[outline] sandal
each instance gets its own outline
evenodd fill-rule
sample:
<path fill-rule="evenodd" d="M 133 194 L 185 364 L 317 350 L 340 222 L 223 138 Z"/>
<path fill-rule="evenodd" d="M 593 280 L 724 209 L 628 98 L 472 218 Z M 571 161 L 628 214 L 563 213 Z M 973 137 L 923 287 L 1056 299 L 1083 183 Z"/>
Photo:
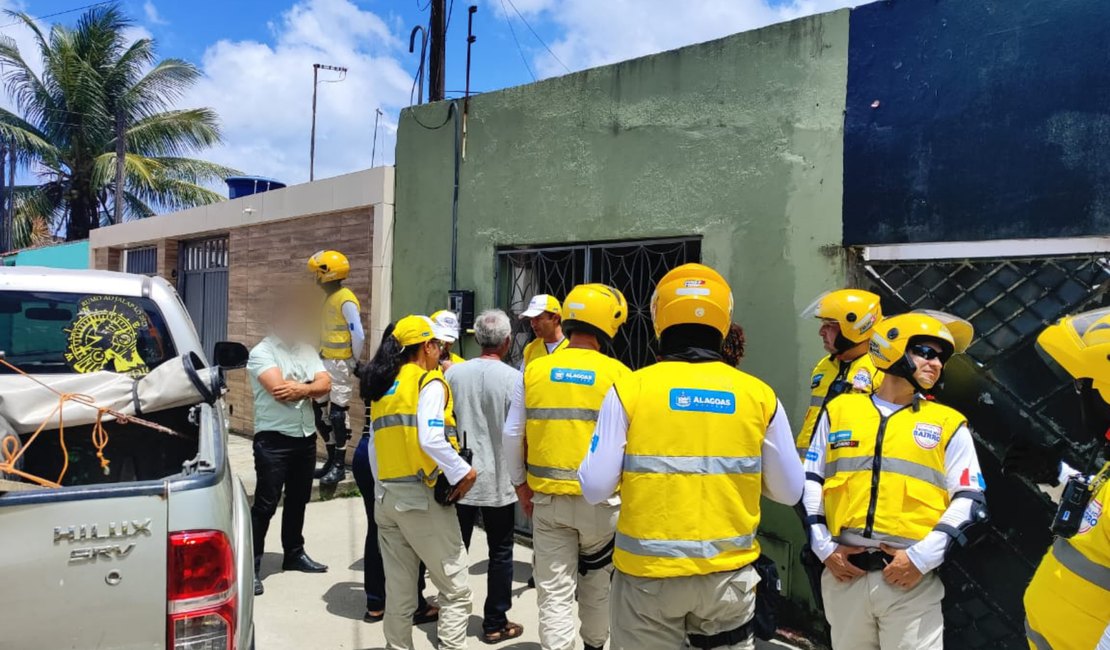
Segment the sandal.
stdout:
<path fill-rule="evenodd" d="M 413 616 L 413 625 L 419 625 L 438 621 L 440 610 L 438 606 L 428 603 L 428 605 L 422 610 L 416 612 Z"/>
<path fill-rule="evenodd" d="M 500 630 L 491 632 L 484 632 L 481 638 L 483 642 L 490 645 L 517 638 L 522 636 L 524 629 L 521 625 L 511 622 L 507 622 L 505 626 Z"/>
<path fill-rule="evenodd" d="M 374 623 L 382 621 L 384 618 L 384 610 L 373 611 L 368 609 L 364 615 L 363 621 L 367 623 Z"/>

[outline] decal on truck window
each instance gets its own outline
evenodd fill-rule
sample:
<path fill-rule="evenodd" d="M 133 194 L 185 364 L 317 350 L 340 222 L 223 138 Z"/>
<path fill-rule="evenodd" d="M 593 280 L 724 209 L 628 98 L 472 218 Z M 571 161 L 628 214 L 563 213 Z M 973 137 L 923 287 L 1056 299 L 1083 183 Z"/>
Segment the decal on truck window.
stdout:
<path fill-rule="evenodd" d="M 107 370 L 140 378 L 150 370 L 138 351 L 138 343 L 141 332 L 151 327 L 149 319 L 143 309 L 133 302 L 121 296 L 89 296 L 80 301 L 78 311 L 70 327 L 64 330 L 68 337 L 65 359 L 70 368 L 75 372 L 84 374 Z"/>

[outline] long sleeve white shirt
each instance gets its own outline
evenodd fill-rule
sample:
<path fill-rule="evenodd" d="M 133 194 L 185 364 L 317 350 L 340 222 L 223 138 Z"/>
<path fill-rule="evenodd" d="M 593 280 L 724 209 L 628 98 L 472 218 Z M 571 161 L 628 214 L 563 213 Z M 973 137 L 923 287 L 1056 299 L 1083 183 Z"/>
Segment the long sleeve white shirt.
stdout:
<path fill-rule="evenodd" d="M 417 409 L 417 433 L 420 446 L 437 464 L 451 484 L 456 484 L 470 472 L 470 466 L 449 443 L 445 434 L 444 416 L 446 395 L 442 381 L 432 381 L 419 391 Z M 368 450 L 371 470 L 376 482 L 376 493 L 381 496 L 384 485 L 377 479 L 378 473 L 374 431 L 372 421 L 367 419 L 369 438 Z"/>
<path fill-rule="evenodd" d="M 950 498 L 959 492 L 983 490 L 982 475 L 970 431 L 965 425 L 958 429 L 945 450 L 945 482 Z M 830 425 L 827 413 L 823 413 L 818 421 L 804 465 L 806 477 L 803 501 L 807 515 L 824 517 L 823 482 L 825 477 L 827 440 Z M 947 534 L 933 530 L 920 541 L 906 548 L 908 557 L 919 571 L 926 573 L 935 569 L 943 563 L 945 551 L 951 539 Z M 829 557 L 839 544 L 860 547 L 878 547 L 880 541 L 845 532 L 838 538 L 832 537 L 826 525 L 818 523 L 811 526 L 811 546 L 818 558 L 823 561 Z M 966 498 L 953 498 L 939 522 L 958 529 L 969 521 L 973 500 Z M 883 414 L 888 415 L 901 407 L 872 396 L 872 400 Z M 897 548 L 897 544 L 887 543 Z"/>
<path fill-rule="evenodd" d="M 616 390 L 611 388 L 603 401 L 589 451 L 579 469 L 578 475 L 584 498 L 591 503 L 600 503 L 613 495 L 621 481 L 629 422 L 627 414 Z M 789 505 L 797 503 L 802 494 L 804 475 L 797 454 L 791 429 L 780 402 L 767 428 L 762 448 L 762 478 L 763 494 L 774 501 Z"/>
<path fill-rule="evenodd" d="M 524 380 L 522 374 L 518 379 L 513 389 L 509 408 L 502 433 L 503 441 L 503 453 L 510 480 L 513 486 L 520 486 L 527 481 L 524 442 L 524 435 L 526 420 L 526 412 L 524 404 Z"/>
<path fill-rule="evenodd" d="M 365 335 L 358 307 L 354 302 L 349 301 L 342 303 L 341 311 L 347 323 L 351 336 L 351 341 L 352 359 L 358 361 L 361 357 L 365 341 Z"/>

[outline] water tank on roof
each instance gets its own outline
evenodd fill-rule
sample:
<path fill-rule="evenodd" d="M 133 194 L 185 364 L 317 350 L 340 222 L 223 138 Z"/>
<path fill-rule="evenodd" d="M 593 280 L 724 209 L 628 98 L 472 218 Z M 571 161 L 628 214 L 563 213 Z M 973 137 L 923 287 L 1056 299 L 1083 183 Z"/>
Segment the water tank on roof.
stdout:
<path fill-rule="evenodd" d="M 229 199 L 235 199 L 241 197 L 276 189 L 285 188 L 286 184 L 275 180 L 262 177 L 252 176 L 240 176 L 236 177 L 229 177 L 224 180 L 228 186 L 229 192 Z"/>

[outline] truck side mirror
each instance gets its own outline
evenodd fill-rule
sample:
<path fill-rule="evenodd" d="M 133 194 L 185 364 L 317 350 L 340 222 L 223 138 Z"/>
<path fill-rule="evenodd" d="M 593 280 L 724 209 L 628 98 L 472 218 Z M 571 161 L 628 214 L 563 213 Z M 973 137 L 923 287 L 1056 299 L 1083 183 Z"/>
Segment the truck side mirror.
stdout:
<path fill-rule="evenodd" d="M 246 366 L 249 356 L 249 352 L 245 345 L 235 342 L 222 341 L 215 344 L 213 357 L 216 365 L 226 370 L 242 368 Z"/>

